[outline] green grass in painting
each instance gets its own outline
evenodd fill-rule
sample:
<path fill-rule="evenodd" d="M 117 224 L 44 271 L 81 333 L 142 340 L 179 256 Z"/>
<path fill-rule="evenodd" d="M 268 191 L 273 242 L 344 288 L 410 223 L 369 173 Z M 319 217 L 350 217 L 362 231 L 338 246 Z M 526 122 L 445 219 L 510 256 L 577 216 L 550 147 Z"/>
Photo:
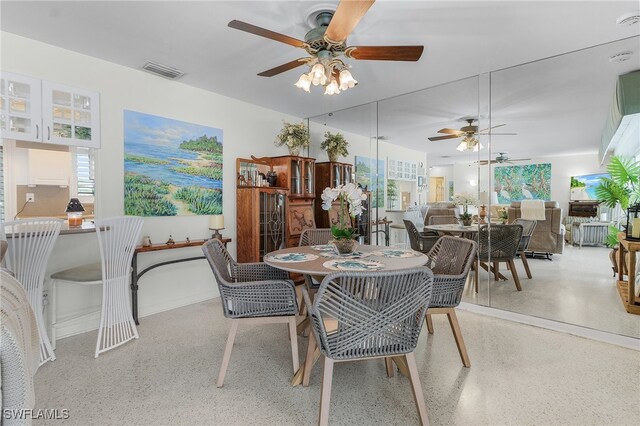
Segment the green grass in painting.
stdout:
<path fill-rule="evenodd" d="M 176 172 L 190 175 L 201 176 L 207 177 L 216 180 L 222 180 L 222 170 L 220 166 L 214 167 L 206 167 L 186 166 L 184 167 L 178 166 L 176 167 L 172 167 L 172 170 L 176 171 Z"/>
<path fill-rule="evenodd" d="M 206 153 L 202 155 L 204 159 L 212 161 L 216 163 L 221 164 L 223 163 L 223 158 L 222 153 Z"/>
<path fill-rule="evenodd" d="M 168 200 L 162 197 L 169 193 L 169 184 L 165 182 L 156 181 L 145 176 L 129 173 L 125 173 L 125 185 L 124 189 L 125 211 L 125 215 L 148 216 L 172 216 L 177 214 L 177 208 Z"/>
<path fill-rule="evenodd" d="M 189 205 L 189 210 L 195 214 L 200 215 L 222 214 L 222 192 L 218 189 L 210 189 L 195 187 L 184 187 L 177 190 L 174 196 L 176 199 L 184 201 Z"/>
<path fill-rule="evenodd" d="M 129 161 L 137 163 L 154 164 L 159 165 L 163 165 L 170 164 L 170 162 L 166 160 L 159 159 L 148 157 L 141 156 L 130 154 L 125 154 L 125 161 Z"/>

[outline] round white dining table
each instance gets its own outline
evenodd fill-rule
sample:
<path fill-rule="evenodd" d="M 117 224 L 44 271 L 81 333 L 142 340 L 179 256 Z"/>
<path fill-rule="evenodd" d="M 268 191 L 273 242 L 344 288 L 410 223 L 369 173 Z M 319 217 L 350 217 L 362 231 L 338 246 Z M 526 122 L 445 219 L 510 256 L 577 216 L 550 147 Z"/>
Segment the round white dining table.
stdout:
<path fill-rule="evenodd" d="M 443 224 L 439 225 L 425 225 L 423 230 L 430 230 L 439 232 L 450 235 L 452 234 L 467 233 L 477 233 L 479 228 L 478 224 L 467 226 L 462 225 L 458 224 Z"/>

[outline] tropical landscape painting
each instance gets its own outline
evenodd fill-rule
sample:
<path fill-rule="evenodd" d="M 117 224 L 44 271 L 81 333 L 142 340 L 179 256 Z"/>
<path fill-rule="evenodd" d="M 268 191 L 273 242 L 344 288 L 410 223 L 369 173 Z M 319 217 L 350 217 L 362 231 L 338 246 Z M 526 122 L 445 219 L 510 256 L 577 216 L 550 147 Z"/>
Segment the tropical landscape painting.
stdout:
<path fill-rule="evenodd" d="M 149 216 L 199 215 L 222 214 L 222 206 L 223 132 L 219 129 L 137 112 L 124 110 L 124 199 L 126 215 Z"/>
<path fill-rule="evenodd" d="M 372 202 L 372 208 L 380 207 L 380 208 L 384 207 L 385 177 L 385 173 L 384 160 L 378 160 L 376 165 L 376 160 L 367 157 L 357 156 L 355 158 L 355 168 L 356 172 L 355 177 L 356 183 L 359 183 L 363 188 L 367 186 L 367 190 L 371 192 Z"/>
<path fill-rule="evenodd" d="M 495 167 L 494 172 L 495 191 L 498 193 L 498 200 L 500 204 L 508 204 L 512 201 L 518 201 L 528 199 L 550 200 L 551 196 L 551 163 L 537 164 Z"/>
<path fill-rule="evenodd" d="M 570 200 L 574 201 L 581 200 L 597 200 L 597 197 L 595 193 L 595 189 L 600 183 L 600 178 L 610 178 L 609 173 L 603 173 L 599 174 L 595 174 L 574 176 L 571 177 L 571 193 Z"/>

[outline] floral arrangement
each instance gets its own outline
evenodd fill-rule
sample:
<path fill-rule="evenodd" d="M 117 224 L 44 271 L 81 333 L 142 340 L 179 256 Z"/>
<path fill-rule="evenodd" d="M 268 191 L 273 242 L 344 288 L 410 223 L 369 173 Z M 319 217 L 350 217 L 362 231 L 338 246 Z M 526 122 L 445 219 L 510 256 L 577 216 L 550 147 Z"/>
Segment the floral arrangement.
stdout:
<path fill-rule="evenodd" d="M 465 220 L 471 220 L 472 216 L 468 211 L 468 205 L 477 205 L 478 201 L 473 194 L 467 192 L 463 192 L 455 196 L 452 200 L 454 204 L 463 206 L 463 211 L 460 215 L 460 219 Z"/>
<path fill-rule="evenodd" d="M 309 146 L 310 140 L 308 130 L 304 123 L 300 123 L 292 124 L 284 121 L 284 126 L 276 138 L 275 143 L 276 146 L 281 146 L 286 145 L 291 152 L 299 152 L 300 148 L 305 148 Z"/>
<path fill-rule="evenodd" d="M 364 209 L 361 202 L 367 198 L 361 189 L 351 182 L 334 188 L 326 187 L 321 195 L 322 201 L 322 208 L 327 211 L 331 209 L 332 203 L 338 199 L 340 202 L 340 208 L 338 214 L 340 224 L 332 226 L 332 234 L 335 239 L 353 239 L 357 234 L 357 229 L 351 227 L 351 222 L 346 216 L 347 209 L 345 203 L 348 205 L 348 213 L 351 217 L 355 217 L 362 213 Z"/>
<path fill-rule="evenodd" d="M 332 133 L 328 131 L 324 133 L 325 139 L 321 144 L 321 149 L 327 152 L 330 161 L 336 161 L 338 157 L 343 157 L 349 155 L 347 148 L 349 144 L 341 133 Z"/>

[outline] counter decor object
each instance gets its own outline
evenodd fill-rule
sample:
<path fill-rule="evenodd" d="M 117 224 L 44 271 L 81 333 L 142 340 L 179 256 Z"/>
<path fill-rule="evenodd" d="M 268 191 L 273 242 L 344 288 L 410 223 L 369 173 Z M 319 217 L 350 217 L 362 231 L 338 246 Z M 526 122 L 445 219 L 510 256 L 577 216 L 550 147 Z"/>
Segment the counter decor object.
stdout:
<path fill-rule="evenodd" d="M 67 215 L 69 227 L 75 227 L 82 226 L 83 221 L 82 217 L 85 210 L 83 206 L 80 202 L 78 198 L 71 198 L 67 206 L 65 211 Z"/>
<path fill-rule="evenodd" d="M 215 231 L 211 237 L 215 239 L 222 240 L 222 236 L 219 231 L 225 229 L 224 222 L 224 215 L 213 215 L 209 217 L 209 229 Z"/>
<path fill-rule="evenodd" d="M 149 236 L 145 236 L 144 238 L 143 236 L 142 246 L 144 247 L 148 247 L 152 245 L 152 244 L 151 240 Z"/>

